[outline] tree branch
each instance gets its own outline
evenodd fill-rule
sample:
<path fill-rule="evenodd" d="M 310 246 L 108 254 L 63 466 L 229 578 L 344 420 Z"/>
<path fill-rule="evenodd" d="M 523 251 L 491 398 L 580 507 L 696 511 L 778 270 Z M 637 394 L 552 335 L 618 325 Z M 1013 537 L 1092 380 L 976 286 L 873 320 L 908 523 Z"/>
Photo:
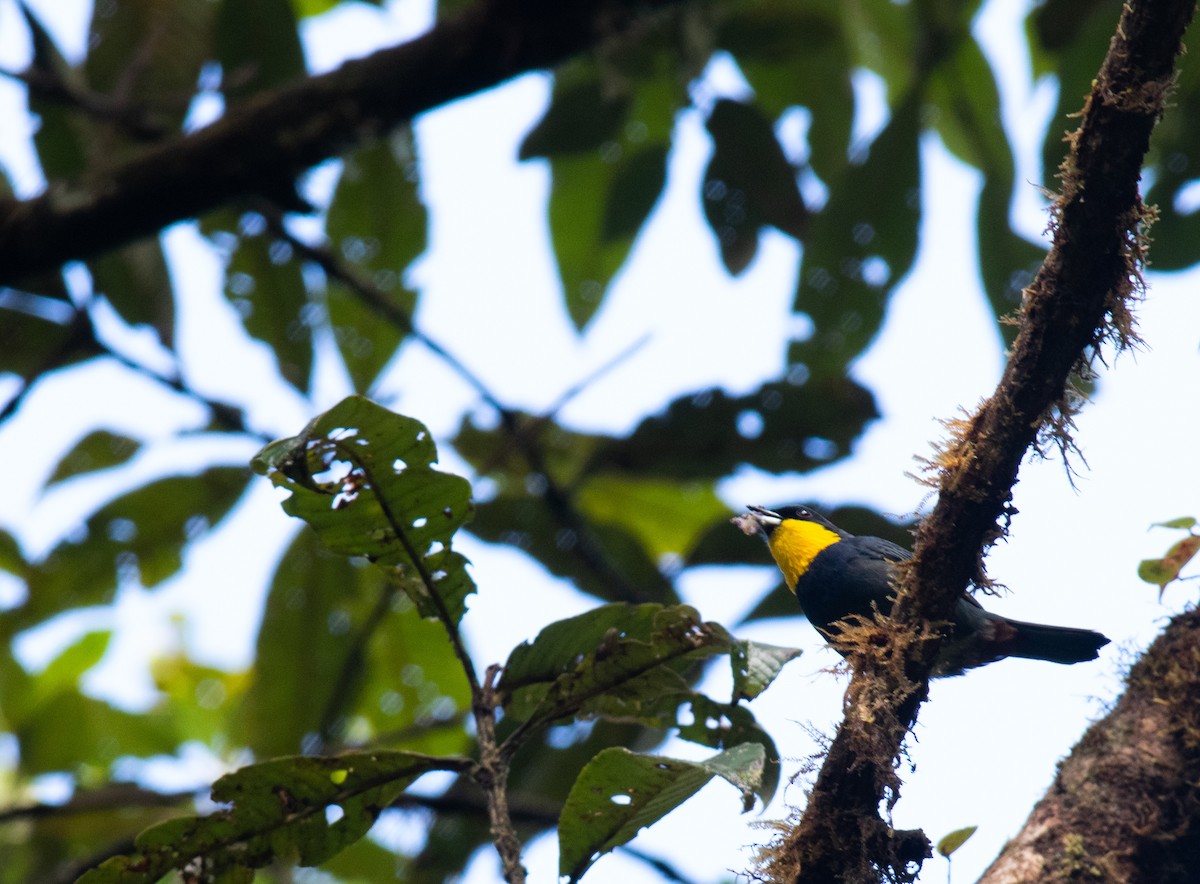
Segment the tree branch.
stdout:
<path fill-rule="evenodd" d="M 928 677 L 942 637 L 930 624 L 946 623 L 955 601 L 970 582 L 983 584 L 982 552 L 1003 533 L 997 522 L 1011 516 L 1011 490 L 1025 452 L 1049 441 L 1069 449 L 1073 405 L 1068 386 L 1072 372 L 1087 372 L 1101 344 L 1110 339 L 1122 346 L 1136 340 L 1128 301 L 1140 293 L 1147 215 L 1137 191 L 1140 166 L 1172 81 L 1183 32 L 1195 11 L 1192 0 L 1128 1 L 1061 168 L 1062 194 L 1053 207 L 1053 245 L 1033 283 L 1025 291 L 1020 314 L 1020 330 L 999 386 L 971 418 L 950 424 L 952 437 L 933 463 L 939 484 L 938 505 L 918 529 L 912 565 L 905 569 L 884 644 L 854 654 L 856 672 L 847 693 L 845 717 L 828 752 L 799 825 L 770 849 L 764 868 L 769 880 L 844 881 L 911 880 L 930 848 L 922 832 L 895 832 L 880 815 L 880 804 L 895 805 L 901 788 L 896 769 L 905 739 L 928 692 Z"/>
<path fill-rule="evenodd" d="M 669 5 L 676 0 L 593 0 L 587 3 L 560 3 L 549 0 L 485 0 L 413 41 L 344 64 L 338 69 L 256 97 L 204 129 L 154 147 L 131 160 L 66 189 L 55 186 L 39 197 L 24 201 L 0 201 L 0 281 L 16 281 L 74 259 L 87 259 L 248 195 L 292 195 L 295 175 L 357 143 L 370 140 L 426 111 L 503 82 L 522 73 L 551 66 L 637 24 L 651 10 Z"/>
<path fill-rule="evenodd" d="M 1200 611 L 1192 610 L 1177 616 L 1130 671 L 1125 692 L 1114 710 L 1091 727 L 1058 770 L 1054 784 L 1032 812 L 1020 834 L 1010 841 L 980 880 L 980 884 L 1027 884 L 1054 879 L 1159 882 L 1192 880 L 1200 858 Z"/>

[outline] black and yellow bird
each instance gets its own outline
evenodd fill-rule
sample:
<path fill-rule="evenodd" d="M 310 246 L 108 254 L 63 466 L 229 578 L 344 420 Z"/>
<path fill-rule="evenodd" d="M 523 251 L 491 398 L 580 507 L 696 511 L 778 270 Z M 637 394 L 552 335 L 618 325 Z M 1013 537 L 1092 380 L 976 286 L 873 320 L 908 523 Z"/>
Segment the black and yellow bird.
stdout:
<path fill-rule="evenodd" d="M 761 534 L 784 577 L 811 623 L 827 636 L 836 633 L 836 622 L 851 615 L 870 617 L 875 607 L 885 615 L 890 611 L 894 591 L 891 581 L 895 564 L 912 558 L 908 550 L 882 538 L 849 534 L 812 509 L 800 506 L 782 507 L 773 511 L 760 506 L 750 506 L 748 513 L 733 520 L 744 532 Z M 1110 640 L 1093 630 L 1037 624 L 1009 619 L 985 610 L 972 596 L 964 593 L 954 608 L 950 633 L 939 651 L 933 674 L 951 675 L 1007 657 L 1018 657 L 1070 664 L 1096 659 L 1100 648 Z"/>

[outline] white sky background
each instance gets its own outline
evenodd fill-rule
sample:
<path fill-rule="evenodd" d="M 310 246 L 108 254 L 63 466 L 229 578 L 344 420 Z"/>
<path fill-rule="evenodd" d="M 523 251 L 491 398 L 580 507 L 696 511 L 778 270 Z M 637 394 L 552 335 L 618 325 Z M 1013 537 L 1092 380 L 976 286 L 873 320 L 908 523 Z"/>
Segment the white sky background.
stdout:
<path fill-rule="evenodd" d="M 1056 761 L 1120 691 L 1120 673 L 1192 590 L 1172 587 L 1163 606 L 1134 573 L 1139 559 L 1160 555 L 1175 536 L 1149 523 L 1200 511 L 1200 489 L 1189 468 L 1200 422 L 1192 402 L 1200 383 L 1200 310 L 1195 273 L 1151 277 L 1149 297 L 1137 313 L 1148 349 L 1119 357 L 1077 423 L 1088 466 L 1072 489 L 1058 461 L 1026 463 L 1014 498 L 1019 514 L 1007 543 L 992 551 L 988 571 L 1014 592 L 985 604 L 1012 617 L 1096 628 L 1114 639 L 1099 662 L 1068 667 L 1012 659 L 935 685 L 921 718 L 895 823 L 937 837 L 963 825 L 980 824 L 980 833 L 954 856 L 953 881 L 972 881 L 1016 830 L 1052 778 Z M 755 263 L 736 281 L 726 277 L 698 209 L 698 183 L 710 148 L 697 111 L 679 117 L 667 194 L 594 323 L 580 339 L 569 326 L 546 244 L 548 177 L 541 163 L 515 164 L 516 145 L 544 108 L 550 78 L 534 74 L 422 117 L 417 126 L 425 198 L 432 211 L 431 248 L 413 271 L 422 292 L 418 320 L 425 331 L 457 353 L 510 405 L 537 410 L 648 331 L 651 342 L 569 405 L 562 417 L 583 429 L 623 431 L 682 392 L 713 383 L 741 393 L 778 374 L 791 330 L 797 247 L 781 235 L 767 235 Z M 929 137 L 923 144 L 925 215 L 918 266 L 890 302 L 887 326 L 853 371 L 877 396 L 883 415 L 860 442 L 853 458 L 816 473 L 778 478 L 744 471 L 721 487 L 730 506 L 804 499 L 868 503 L 900 515 L 920 507 L 926 490 L 905 476 L 940 431 L 936 422 L 992 392 L 1004 357 L 973 267 L 974 204 L 980 180 Z M 0 460 L 23 465 L 0 501 L 0 519 L 37 555 L 115 490 L 213 458 L 213 448 L 170 440 L 177 428 L 203 423 L 201 411 L 109 366 L 66 371 L 38 391 L 0 433 Z M 282 544 L 296 529 L 263 481 L 224 528 L 189 555 L 186 573 L 152 593 L 124 589 L 114 612 L 100 619 L 121 633 L 90 687 L 124 703 L 146 702 L 149 689 L 140 661 L 179 640 L 170 614 L 188 612 L 187 647 L 201 659 L 230 667 L 247 665 L 267 580 Z M 245 341 L 219 290 L 219 267 L 188 224 L 165 234 L 182 297 L 180 324 L 190 380 L 210 396 L 240 398 L 247 374 L 268 378 L 274 373 L 261 347 L 237 345 L 214 355 L 211 340 Z M 520 553 L 463 538 L 480 589 L 465 622 L 478 664 L 498 661 L 547 622 L 586 609 L 593 601 L 549 579 Z M 804 622 L 787 619 L 743 628 L 742 636 L 807 649 L 752 707 L 785 755 L 785 778 L 815 749 L 804 725 L 832 733 L 846 682 L 820 671 L 837 659 Z M 755 823 L 783 815 L 779 800 L 763 815 L 739 816 L 735 790 L 716 782 L 634 842 L 700 882 L 747 866 L 746 846 L 766 839 Z M 1005 117 L 1023 155 L 1017 211 L 1022 228 L 1035 235 L 1046 225 L 1036 187 L 1039 134 L 1055 103 L 1054 84 L 1032 85 L 1016 48 L 1024 4 L 993 0 L 977 30 L 1001 70 Z M 310 65 L 316 71 L 414 34 L 429 20 L 426 5 L 399 2 L 382 11 L 360 5 L 314 22 L 305 33 Z M 387 405 L 420 418 L 444 439 L 476 399 L 442 364 L 415 345 L 405 348 L 379 393 Z M 59 457 L 97 424 L 147 439 L 149 451 L 119 476 L 80 480 L 42 497 L 37 491 Z M 682 592 L 709 619 L 732 622 L 776 579 L 766 568 L 708 568 L 685 575 Z M 39 189 L 40 179 L 26 146 L 23 98 L 9 81 L 0 81 L 0 157 L 24 196 Z M 309 416 L 304 402 L 280 382 L 270 400 L 251 403 L 254 425 L 277 436 L 297 433 Z M 73 58 L 83 52 L 87 2 L 30 2 Z M 67 642 L 97 625 L 78 616 L 48 628 L 21 649 L 30 665 L 41 665 Z M 0 66 L 20 69 L 27 60 L 24 29 L 12 0 L 0 0 Z M 599 861 L 588 880 L 656 880 L 649 868 L 616 854 Z M 557 858 L 553 837 L 528 845 L 532 880 L 554 880 Z M 319 374 L 317 407 L 332 405 L 347 392 L 336 370 Z M 499 877 L 491 852 L 472 863 L 472 883 Z M 665 752 L 697 758 L 709 751 L 675 740 Z M 716 70 L 707 88 L 738 91 L 737 81 Z M 922 880 L 940 882 L 946 872 L 939 858 L 928 862 Z M 227 461 L 246 462 L 255 445 L 230 445 Z M 312 175 L 313 188 L 330 186 L 329 168 Z M 795 785 L 780 794 L 796 804 L 804 795 Z M 108 398 L 93 392 L 99 379 L 108 378 Z M 446 468 L 462 468 L 446 451 Z"/>

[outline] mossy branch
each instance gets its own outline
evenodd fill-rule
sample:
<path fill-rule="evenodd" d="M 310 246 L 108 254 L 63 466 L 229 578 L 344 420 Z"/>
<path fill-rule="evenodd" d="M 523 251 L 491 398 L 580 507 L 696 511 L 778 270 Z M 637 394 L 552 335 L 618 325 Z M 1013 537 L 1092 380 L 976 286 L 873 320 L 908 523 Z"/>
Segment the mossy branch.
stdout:
<path fill-rule="evenodd" d="M 970 418 L 951 428 L 953 435 L 932 464 L 939 497 L 933 512 L 918 528 L 913 561 L 903 572 L 887 645 L 876 654 L 862 654 L 846 698 L 846 715 L 832 743 L 799 824 L 769 849 L 761 872 L 768 880 L 801 882 L 911 880 L 930 846 L 920 833 L 897 833 L 880 815 L 881 803 L 891 807 L 899 798 L 898 760 L 905 739 L 928 692 L 928 677 L 942 637 L 924 624 L 946 622 L 959 594 L 972 582 L 982 580 L 982 553 L 1002 535 L 1019 466 L 1028 451 L 1049 440 L 1068 447 L 1073 408 L 1069 382 L 1073 373 L 1087 372 L 1105 342 L 1126 346 L 1137 340 L 1129 303 L 1141 294 L 1148 213 L 1138 194 L 1139 173 L 1153 127 L 1163 112 L 1183 34 L 1195 11 L 1193 0 L 1132 0 L 1126 4 L 1061 168 L 1062 193 L 1053 206 L 1053 245 L 1032 284 L 1024 292 L 1017 337 L 998 389 Z"/>

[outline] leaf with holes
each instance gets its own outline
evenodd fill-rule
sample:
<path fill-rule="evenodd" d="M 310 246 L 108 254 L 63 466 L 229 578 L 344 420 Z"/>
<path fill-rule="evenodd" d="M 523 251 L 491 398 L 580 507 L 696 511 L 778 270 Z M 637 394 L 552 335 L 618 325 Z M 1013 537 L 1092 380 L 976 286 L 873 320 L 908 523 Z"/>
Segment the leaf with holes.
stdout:
<path fill-rule="evenodd" d="M 687 606 L 636 605 L 612 604 L 546 626 L 533 641 L 522 644 L 511 653 L 500 682 L 507 714 L 518 719 L 554 720 L 573 714 L 596 715 L 613 719 L 659 725 L 674 723 L 674 709 L 693 694 L 683 671 L 698 659 L 729 651 L 730 636 L 717 623 L 703 623 L 695 610 Z"/>
<path fill-rule="evenodd" d="M 637 754 L 620 747 L 606 749 L 594 757 L 579 775 L 564 805 L 559 822 L 560 875 L 576 882 L 599 856 L 631 840 L 640 829 L 653 824 L 701 789 L 714 775 L 723 777 L 739 789 L 748 801 L 762 774 L 765 752 L 759 743 L 739 745 L 706 761 L 692 762 L 659 756 Z"/>
<path fill-rule="evenodd" d="M 252 765 L 225 776 L 213 784 L 212 800 L 233 805 L 229 809 L 204 817 L 181 817 L 145 830 L 135 839 L 136 852 L 111 858 L 79 879 L 81 884 L 152 884 L 173 869 L 183 869 L 202 856 L 207 880 L 244 880 L 221 875 L 245 875 L 248 870 L 264 867 L 277 860 L 307 866 L 317 865 L 364 836 L 380 813 L 418 776 L 430 770 L 457 768 L 459 760 L 452 761 L 406 752 L 362 752 L 330 757 L 290 757 Z"/>
<path fill-rule="evenodd" d="M 329 549 L 346 556 L 364 556 L 393 574 L 424 616 L 456 624 L 465 612 L 466 598 L 475 588 L 465 569 L 466 559 L 450 549 L 452 534 L 471 516 L 470 487 L 466 479 L 434 469 L 438 451 L 428 431 L 419 421 L 389 411 L 363 397 L 351 396 L 312 421 L 300 435 L 269 444 L 251 461 L 254 469 L 291 493 L 282 505 L 288 514 L 306 520 Z"/>

